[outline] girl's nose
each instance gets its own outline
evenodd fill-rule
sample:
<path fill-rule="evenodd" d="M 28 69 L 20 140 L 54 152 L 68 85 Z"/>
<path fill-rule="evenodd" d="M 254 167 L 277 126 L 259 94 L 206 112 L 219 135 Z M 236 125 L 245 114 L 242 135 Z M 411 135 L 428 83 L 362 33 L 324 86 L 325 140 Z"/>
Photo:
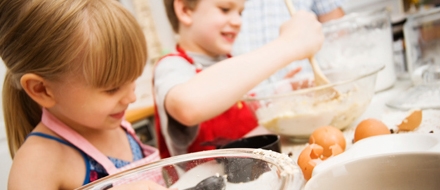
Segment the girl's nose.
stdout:
<path fill-rule="evenodd" d="M 127 91 L 125 95 L 122 99 L 121 102 L 124 104 L 128 104 L 132 103 L 136 101 L 135 88 L 135 84 L 134 82 L 132 83 L 127 87 Z"/>

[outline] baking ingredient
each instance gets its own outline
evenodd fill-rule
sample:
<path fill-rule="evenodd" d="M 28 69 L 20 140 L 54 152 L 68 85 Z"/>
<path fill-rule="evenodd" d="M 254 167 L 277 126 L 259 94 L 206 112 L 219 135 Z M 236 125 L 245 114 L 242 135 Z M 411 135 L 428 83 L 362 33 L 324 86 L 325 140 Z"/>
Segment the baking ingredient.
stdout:
<path fill-rule="evenodd" d="M 402 122 L 411 112 L 407 111 L 396 110 L 391 112 L 387 112 L 383 114 L 382 119 L 383 117 L 382 121 L 396 132 L 401 133 L 420 133 L 424 134 L 429 133 L 440 134 L 440 109 L 422 109 L 422 121 L 418 127 L 411 131 L 401 131 L 398 127 Z"/>
<path fill-rule="evenodd" d="M 422 120 L 422 111 L 420 110 L 413 110 L 402 122 L 402 123 L 398 125 L 399 132 L 400 131 L 412 131 L 417 128 L 421 124 Z"/>
<path fill-rule="evenodd" d="M 305 179 L 308 180 L 311 178 L 312 172 L 315 166 L 321 162 L 320 156 L 322 155 L 323 149 L 322 147 L 316 144 L 310 144 L 301 152 L 298 158 L 298 164 L 302 171 Z"/>
<path fill-rule="evenodd" d="M 262 106 L 255 111 L 260 124 L 275 134 L 279 134 L 290 137 L 308 139 L 314 130 L 322 126 L 330 125 L 340 129 L 346 128 L 362 114 L 369 102 L 369 98 L 364 98 L 370 93 L 354 85 L 350 86 L 347 86 L 348 92 L 341 92 L 338 98 L 328 97 L 325 98 L 312 96 L 316 94 L 307 94 L 294 96 L 287 98 L 282 98 L 272 101 L 269 106 Z M 321 101 L 327 99 L 327 101 Z"/>
<path fill-rule="evenodd" d="M 311 135 L 309 139 L 309 145 L 304 148 L 300 154 L 298 158 L 298 164 L 302 171 L 305 179 L 308 180 L 311 178 L 311 175 L 315 166 L 330 157 L 335 156 L 345 151 L 346 143 L 343 134 L 340 129 L 330 126 L 322 126 L 315 130 Z"/>
<path fill-rule="evenodd" d="M 409 110 L 417 108 L 418 109 L 423 109 L 426 114 L 425 110 L 430 109 L 436 109 L 440 108 L 440 83 L 435 84 L 421 84 L 411 87 L 390 100 L 387 105 L 393 108 L 397 108 L 403 110 Z M 425 76 L 429 75 L 429 71 L 422 71 L 426 74 Z M 440 77 L 440 73 L 435 75 Z M 437 70 L 440 72 L 440 69 Z M 400 123 L 401 119 L 399 122 Z"/>
<path fill-rule="evenodd" d="M 391 133 L 388 127 L 381 121 L 376 119 L 370 118 L 371 119 L 366 119 L 360 122 L 357 126 L 354 133 L 354 142 L 356 142 L 362 139 L 369 137 L 378 135 L 391 134 Z"/>
<path fill-rule="evenodd" d="M 303 113 L 290 111 L 282 112 L 278 110 L 273 110 L 277 112 L 270 113 L 269 111 L 273 109 L 260 108 L 262 109 L 257 110 L 257 114 L 262 115 L 263 118 L 270 114 L 279 113 L 276 116 L 267 120 L 260 119 L 258 123 L 274 133 L 288 136 L 303 137 L 307 139 L 314 130 L 320 126 L 327 125 L 333 120 L 334 114 L 329 110 L 319 110 L 315 111 L 311 110 Z M 263 112 L 268 112 L 267 114 Z"/>
<path fill-rule="evenodd" d="M 332 126 L 324 126 L 315 130 L 311 135 L 309 139 L 309 144 L 316 144 L 320 145 L 323 149 L 323 154 L 322 152 L 323 159 L 325 159 L 333 155 L 332 149 L 333 150 L 335 150 L 336 155 L 343 152 L 345 150 L 346 146 L 346 142 L 343 134 L 340 129 L 337 128 Z"/>

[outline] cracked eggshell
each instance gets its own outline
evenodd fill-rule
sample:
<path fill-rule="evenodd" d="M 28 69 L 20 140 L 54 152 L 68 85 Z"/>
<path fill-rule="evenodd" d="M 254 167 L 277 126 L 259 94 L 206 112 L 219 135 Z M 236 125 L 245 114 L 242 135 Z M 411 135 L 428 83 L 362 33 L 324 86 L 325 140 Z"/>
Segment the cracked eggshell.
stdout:
<path fill-rule="evenodd" d="M 313 171 L 314 167 L 322 161 L 320 158 L 323 152 L 323 148 L 320 146 L 316 144 L 311 144 L 309 145 L 303 149 L 298 158 L 298 164 L 302 171 L 305 179 L 308 180 L 310 179 Z"/>
<path fill-rule="evenodd" d="M 422 111 L 420 110 L 413 110 L 402 122 L 402 123 L 398 125 L 398 127 L 400 131 L 412 131 L 417 128 L 421 124 L 422 120 Z"/>
<path fill-rule="evenodd" d="M 336 154 L 336 155 L 345 151 L 346 143 L 345 137 L 344 136 L 341 130 L 335 127 L 329 126 L 324 126 L 317 129 L 313 132 L 309 138 L 309 144 L 316 144 L 320 145 L 323 149 L 323 155 L 324 159 Z M 339 145 L 337 151 L 335 145 Z"/>

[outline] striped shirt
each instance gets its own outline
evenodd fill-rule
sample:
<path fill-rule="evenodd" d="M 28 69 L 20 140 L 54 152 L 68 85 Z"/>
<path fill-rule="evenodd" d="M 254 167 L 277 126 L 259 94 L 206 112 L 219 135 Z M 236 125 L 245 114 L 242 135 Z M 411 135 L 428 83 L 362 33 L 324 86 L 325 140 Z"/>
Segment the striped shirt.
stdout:
<path fill-rule="evenodd" d="M 245 3 L 245 8 L 242 14 L 242 23 L 241 30 L 234 44 L 233 51 L 232 50 L 233 55 L 239 55 L 256 49 L 279 37 L 279 27 L 291 17 L 285 4 L 284 0 L 247 0 Z M 338 8 L 343 4 L 344 0 L 292 0 L 294 6 L 296 10 L 302 10 L 311 11 L 318 15 L 328 13 Z M 278 73 L 274 77 L 278 79 L 288 72 L 287 71 Z M 304 64 L 299 64 L 308 67 L 308 61 Z M 299 66 L 298 63 L 295 67 Z"/>

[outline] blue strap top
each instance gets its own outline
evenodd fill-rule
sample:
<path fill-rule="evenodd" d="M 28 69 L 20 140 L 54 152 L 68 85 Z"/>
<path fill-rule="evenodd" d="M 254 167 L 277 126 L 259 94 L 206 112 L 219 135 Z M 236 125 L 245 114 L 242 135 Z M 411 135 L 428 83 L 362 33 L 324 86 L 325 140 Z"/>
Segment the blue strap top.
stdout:
<path fill-rule="evenodd" d="M 27 136 L 37 136 L 45 138 L 56 141 L 71 147 L 79 151 L 83 158 L 86 166 L 86 173 L 85 178 L 83 182 L 83 185 L 87 184 L 103 177 L 108 176 L 108 174 L 105 170 L 103 166 L 91 157 L 70 143 L 64 140 L 54 136 L 39 132 L 32 132 Z M 130 145 L 133 156 L 133 162 L 142 159 L 144 156 L 141 147 L 131 135 L 127 133 L 127 137 Z M 131 163 L 124 160 L 121 160 L 116 158 L 108 157 L 112 162 L 116 168 L 120 168 Z"/>

